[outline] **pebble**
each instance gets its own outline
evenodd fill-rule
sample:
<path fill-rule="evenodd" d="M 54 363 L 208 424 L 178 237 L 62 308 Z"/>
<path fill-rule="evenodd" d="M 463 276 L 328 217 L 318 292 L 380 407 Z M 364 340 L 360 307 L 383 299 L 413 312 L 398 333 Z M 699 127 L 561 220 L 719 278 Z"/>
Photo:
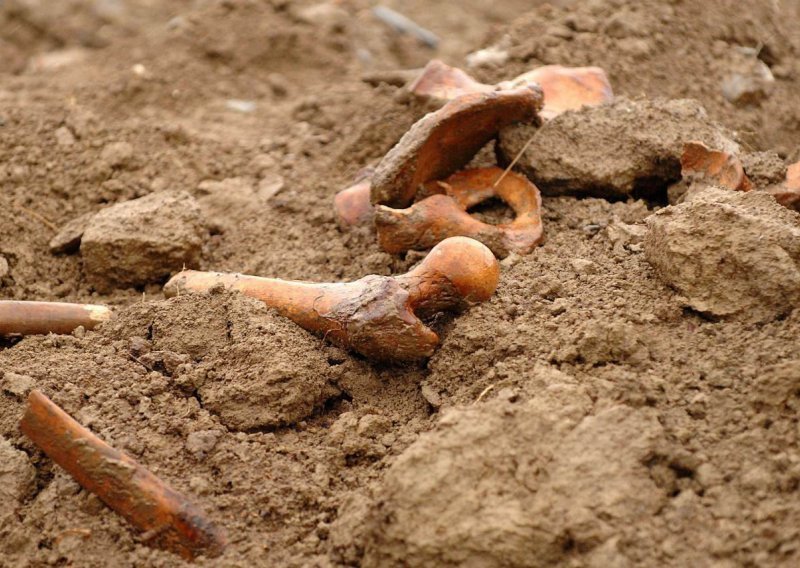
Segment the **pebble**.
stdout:
<path fill-rule="evenodd" d="M 187 451 L 193 455 L 197 460 L 204 458 L 217 444 L 221 436 L 221 432 L 217 430 L 201 430 L 189 434 L 186 440 L 185 445 Z"/>
<path fill-rule="evenodd" d="M 134 150 L 132 145 L 127 142 L 114 142 L 106 145 L 101 152 L 100 159 L 111 168 L 122 168 L 129 166 L 134 155 Z"/>
<path fill-rule="evenodd" d="M 723 81 L 721 87 L 723 95 L 729 102 L 739 105 L 755 105 L 767 98 L 774 87 L 775 79 L 769 67 L 759 59 L 752 57 L 740 65 L 738 69 L 726 77 Z"/>
<path fill-rule="evenodd" d="M 31 377 L 26 375 L 8 371 L 6 371 L 3 375 L 2 381 L 0 381 L 0 385 L 2 385 L 2 391 L 13 395 L 23 400 L 35 386 L 35 380 Z"/>
<path fill-rule="evenodd" d="M 9 264 L 7 260 L 4 256 L 0 255 L 0 279 L 1 279 L 8 275 L 10 271 Z"/>
<path fill-rule="evenodd" d="M 597 264 L 592 261 L 586 259 L 576 258 L 571 261 L 572 268 L 579 274 L 593 274 L 597 273 L 599 268 Z"/>
<path fill-rule="evenodd" d="M 256 103 L 250 100 L 232 99 L 228 99 L 225 103 L 226 107 L 231 110 L 242 113 L 251 113 L 255 111 L 257 107 Z"/>
<path fill-rule="evenodd" d="M 54 134 L 56 141 L 59 146 L 69 146 L 73 145 L 76 141 L 75 137 L 71 130 L 65 126 L 57 128 Z"/>

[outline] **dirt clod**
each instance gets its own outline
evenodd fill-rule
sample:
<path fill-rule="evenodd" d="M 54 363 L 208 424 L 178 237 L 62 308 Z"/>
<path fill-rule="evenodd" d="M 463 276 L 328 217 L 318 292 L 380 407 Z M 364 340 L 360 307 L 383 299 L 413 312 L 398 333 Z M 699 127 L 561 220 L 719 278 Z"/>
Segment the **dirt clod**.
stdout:
<path fill-rule="evenodd" d="M 716 317 L 729 317 L 744 321 L 763 322 L 785 315 L 800 304 L 800 216 L 781 207 L 768 195 L 758 192 L 746 194 L 711 188 L 696 195 L 689 202 L 660 211 L 648 219 L 648 232 L 644 241 L 645 254 L 662 278 L 686 298 L 687 305 L 700 312 Z"/>
<path fill-rule="evenodd" d="M 199 265 L 205 229 L 198 205 L 188 193 L 163 192 L 154 194 L 107 208 L 96 214 L 89 222 L 83 234 L 80 249 L 87 275 L 93 286 L 107 292 L 115 287 L 135 286 L 156 282 L 185 267 L 190 267 Z"/>
<path fill-rule="evenodd" d="M 669 182 L 680 179 L 680 158 L 685 141 L 701 140 L 711 147 L 736 152 L 738 147 L 721 128 L 710 120 L 701 105 L 689 100 L 637 100 L 621 99 L 611 104 L 564 113 L 545 123 L 538 129 L 525 125 L 510 126 L 501 132 L 499 149 L 506 161 L 510 161 L 522 151 L 528 141 L 532 140 L 517 166 L 536 183 L 545 194 L 574 194 L 622 197 L 635 193 L 655 195 L 664 190 Z"/>

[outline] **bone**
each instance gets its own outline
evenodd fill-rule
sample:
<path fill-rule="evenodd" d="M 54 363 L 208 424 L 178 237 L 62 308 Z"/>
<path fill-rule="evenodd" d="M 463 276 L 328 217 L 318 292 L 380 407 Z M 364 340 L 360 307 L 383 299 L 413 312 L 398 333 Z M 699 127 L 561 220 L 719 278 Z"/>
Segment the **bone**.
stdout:
<path fill-rule="evenodd" d="M 543 101 L 542 91 L 536 86 L 528 86 L 517 89 L 484 93 L 471 93 L 455 98 L 437 111 L 427 115 L 417 122 L 386 155 L 376 168 L 371 187 L 371 199 L 373 203 L 397 207 L 407 207 L 411 203 L 419 188 L 424 183 L 445 178 L 465 166 L 484 145 L 497 136 L 498 132 L 506 126 L 519 122 L 538 122 L 538 113 Z"/>
<path fill-rule="evenodd" d="M 492 91 L 513 89 L 536 84 L 540 86 L 544 96 L 544 104 L 540 113 L 541 119 L 548 120 L 568 110 L 577 110 L 584 106 L 597 105 L 613 101 L 614 97 L 612 88 L 604 70 L 598 67 L 566 67 L 558 65 L 543 66 L 523 74 L 511 80 L 492 85 L 480 83 L 464 71 L 434 59 L 429 62 L 416 79 L 408 87 L 409 91 L 418 97 L 439 101 L 443 103 L 468 93 L 483 93 Z"/>
<path fill-rule="evenodd" d="M 439 342 L 439 336 L 426 326 L 420 318 L 428 318 L 439 312 L 453 310 L 472 303 L 486 301 L 493 293 L 499 280 L 499 264 L 489 249 L 477 241 L 462 237 L 454 237 L 440 242 L 418 266 L 406 274 L 394 277 L 370 276 L 348 283 L 310 283 L 228 273 L 185 271 L 176 275 L 165 285 L 164 292 L 168 298 L 184 293 L 203 293 L 217 287 L 238 291 L 262 301 L 302 327 L 346 348 L 351 349 L 372 360 L 392 362 L 415 361 L 431 356 Z"/>
<path fill-rule="evenodd" d="M 34 390 L 29 395 L 25 412 L 20 424 L 20 430 L 54 461 L 76 479 L 80 485 L 97 496 L 137 528 L 152 536 L 150 540 L 153 544 L 178 553 L 188 560 L 202 554 L 211 557 L 220 555 L 226 544 L 225 533 L 205 517 L 202 511 L 129 456 L 111 447 L 81 425 L 39 391 Z"/>
<path fill-rule="evenodd" d="M 372 220 L 374 212 L 374 208 L 370 200 L 370 179 L 365 179 L 337 193 L 334 199 L 334 209 L 338 225 L 341 229 L 345 229 L 356 226 L 368 224 Z"/>
<path fill-rule="evenodd" d="M 409 91 L 418 97 L 435 99 L 445 102 L 465 94 L 489 92 L 497 89 L 493 86 L 484 84 L 477 81 L 468 74 L 460 69 L 448 65 L 437 59 L 432 59 L 408 87 Z"/>
<path fill-rule="evenodd" d="M 498 258 L 503 258 L 512 252 L 522 255 L 529 254 L 542 239 L 541 198 L 537 187 L 523 176 L 512 172 L 505 173 L 501 168 L 492 167 L 467 170 L 453 175 L 445 181 L 426 184 L 424 192 L 436 194 L 419 201 L 407 209 L 394 209 L 384 206 L 377 206 L 375 213 L 375 223 L 380 247 L 388 253 L 398 253 L 410 250 L 424 250 L 449 237 L 460 236 L 469 237 L 484 243 Z M 514 210 L 516 217 L 512 223 L 493 225 L 479 221 L 468 214 L 466 210 L 496 195 Z"/>
<path fill-rule="evenodd" d="M 17 335 L 33 335 L 53 333 L 58 334 L 69 334 L 80 326 L 88 330 L 92 329 L 101 323 L 110 319 L 112 314 L 108 307 L 98 305 L 50 302 L 25 301 L 0 301 L 0 336 Z"/>
<path fill-rule="evenodd" d="M 497 86 L 503 89 L 514 88 L 535 83 L 541 86 L 544 96 L 544 106 L 540 114 L 544 120 L 549 120 L 568 110 L 576 110 L 586 106 L 594 106 L 613 101 L 614 97 L 612 88 L 604 70 L 598 67 L 565 67 L 558 65 L 550 65 L 540 67 L 507 82 L 502 82 Z"/>
<path fill-rule="evenodd" d="M 681 174 L 685 181 L 700 181 L 735 191 L 748 191 L 752 189 L 752 184 L 746 175 L 741 162 L 737 156 L 728 152 L 712 149 L 702 142 L 698 141 L 691 141 L 684 145 L 681 157 Z"/>
<path fill-rule="evenodd" d="M 786 207 L 800 212 L 800 161 L 788 166 L 785 181 L 772 187 L 769 187 L 765 190 L 773 195 L 778 202 Z"/>

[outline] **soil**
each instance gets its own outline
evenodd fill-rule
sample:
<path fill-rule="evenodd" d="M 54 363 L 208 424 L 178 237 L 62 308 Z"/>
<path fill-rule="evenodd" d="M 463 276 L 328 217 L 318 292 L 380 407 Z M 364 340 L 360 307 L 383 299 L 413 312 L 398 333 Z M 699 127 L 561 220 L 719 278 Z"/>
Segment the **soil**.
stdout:
<path fill-rule="evenodd" d="M 395 70 L 419 68 L 434 56 L 465 69 L 467 54 L 493 45 L 501 58 L 468 70 L 490 84 L 545 64 L 603 66 L 617 95 L 644 108 L 653 100 L 690 98 L 706 110 L 750 157 L 755 181 L 800 156 L 800 3 L 790 2 L 592 0 L 585 2 L 389 2 L 442 39 L 435 50 L 376 21 L 366 0 L 318 3 L 286 0 L 72 0 L 55 4 L 7 0 L 0 9 L 0 298 L 106 303 L 117 317 L 95 331 L 0 342 L 0 566 L 185 566 L 180 556 L 155 548 L 18 433 L 26 393 L 39 388 L 86 426 L 197 502 L 228 533 L 230 545 L 219 559 L 198 558 L 200 566 L 794 566 L 800 564 L 800 395 L 800 313 L 797 304 L 800 217 L 758 196 L 712 207 L 700 199 L 667 208 L 662 189 L 677 175 L 654 168 L 653 191 L 597 193 L 582 184 L 543 198 L 544 243 L 528 256 L 510 255 L 501 262 L 501 283 L 491 300 L 433 323 L 442 344 L 425 365 L 376 365 L 321 340 L 250 299 L 224 292 L 164 299 L 163 275 L 151 271 L 148 284 L 98 281 L 76 241 L 91 213 L 158 192 L 187 192 L 206 221 L 201 248 L 187 255 L 196 268 L 328 282 L 405 272 L 425 256 L 417 251 L 394 257 L 380 250 L 370 229 L 339 230 L 333 214 L 332 197 L 380 159 L 431 106 L 415 99 L 391 78 Z M 750 255 L 720 281 L 712 267 L 688 276 L 674 258 L 705 247 L 667 247 L 669 233 L 709 240 L 721 259 L 728 241 Z M 776 78 L 767 96 L 734 106 L 723 95 L 722 84 L 757 57 Z M 591 127 L 591 111 L 553 122 L 551 133 Z M 706 310 L 709 289 L 730 283 L 736 286 L 723 308 Z M 499 205 L 489 205 L 477 217 L 496 222 L 511 215 Z M 757 253 L 762 226 L 778 266 Z M 155 235 L 171 235 L 182 216 L 169 214 Z M 650 133 L 648 150 L 675 144 Z M 475 163 L 494 166 L 490 147 Z M 604 160 L 596 148 L 585 159 Z M 719 225 L 699 232 L 708 218 Z"/>

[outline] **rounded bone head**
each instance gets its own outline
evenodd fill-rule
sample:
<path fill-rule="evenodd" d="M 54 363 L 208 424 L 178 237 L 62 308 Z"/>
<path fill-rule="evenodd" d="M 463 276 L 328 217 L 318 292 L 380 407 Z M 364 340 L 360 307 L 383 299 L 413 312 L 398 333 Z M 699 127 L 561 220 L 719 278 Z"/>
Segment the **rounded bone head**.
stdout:
<path fill-rule="evenodd" d="M 443 277 L 453 286 L 463 300 L 474 302 L 484 301 L 491 297 L 497 287 L 500 269 L 497 259 L 488 247 L 474 239 L 460 236 L 447 238 L 435 246 L 419 266 L 409 273 L 409 276 Z"/>

